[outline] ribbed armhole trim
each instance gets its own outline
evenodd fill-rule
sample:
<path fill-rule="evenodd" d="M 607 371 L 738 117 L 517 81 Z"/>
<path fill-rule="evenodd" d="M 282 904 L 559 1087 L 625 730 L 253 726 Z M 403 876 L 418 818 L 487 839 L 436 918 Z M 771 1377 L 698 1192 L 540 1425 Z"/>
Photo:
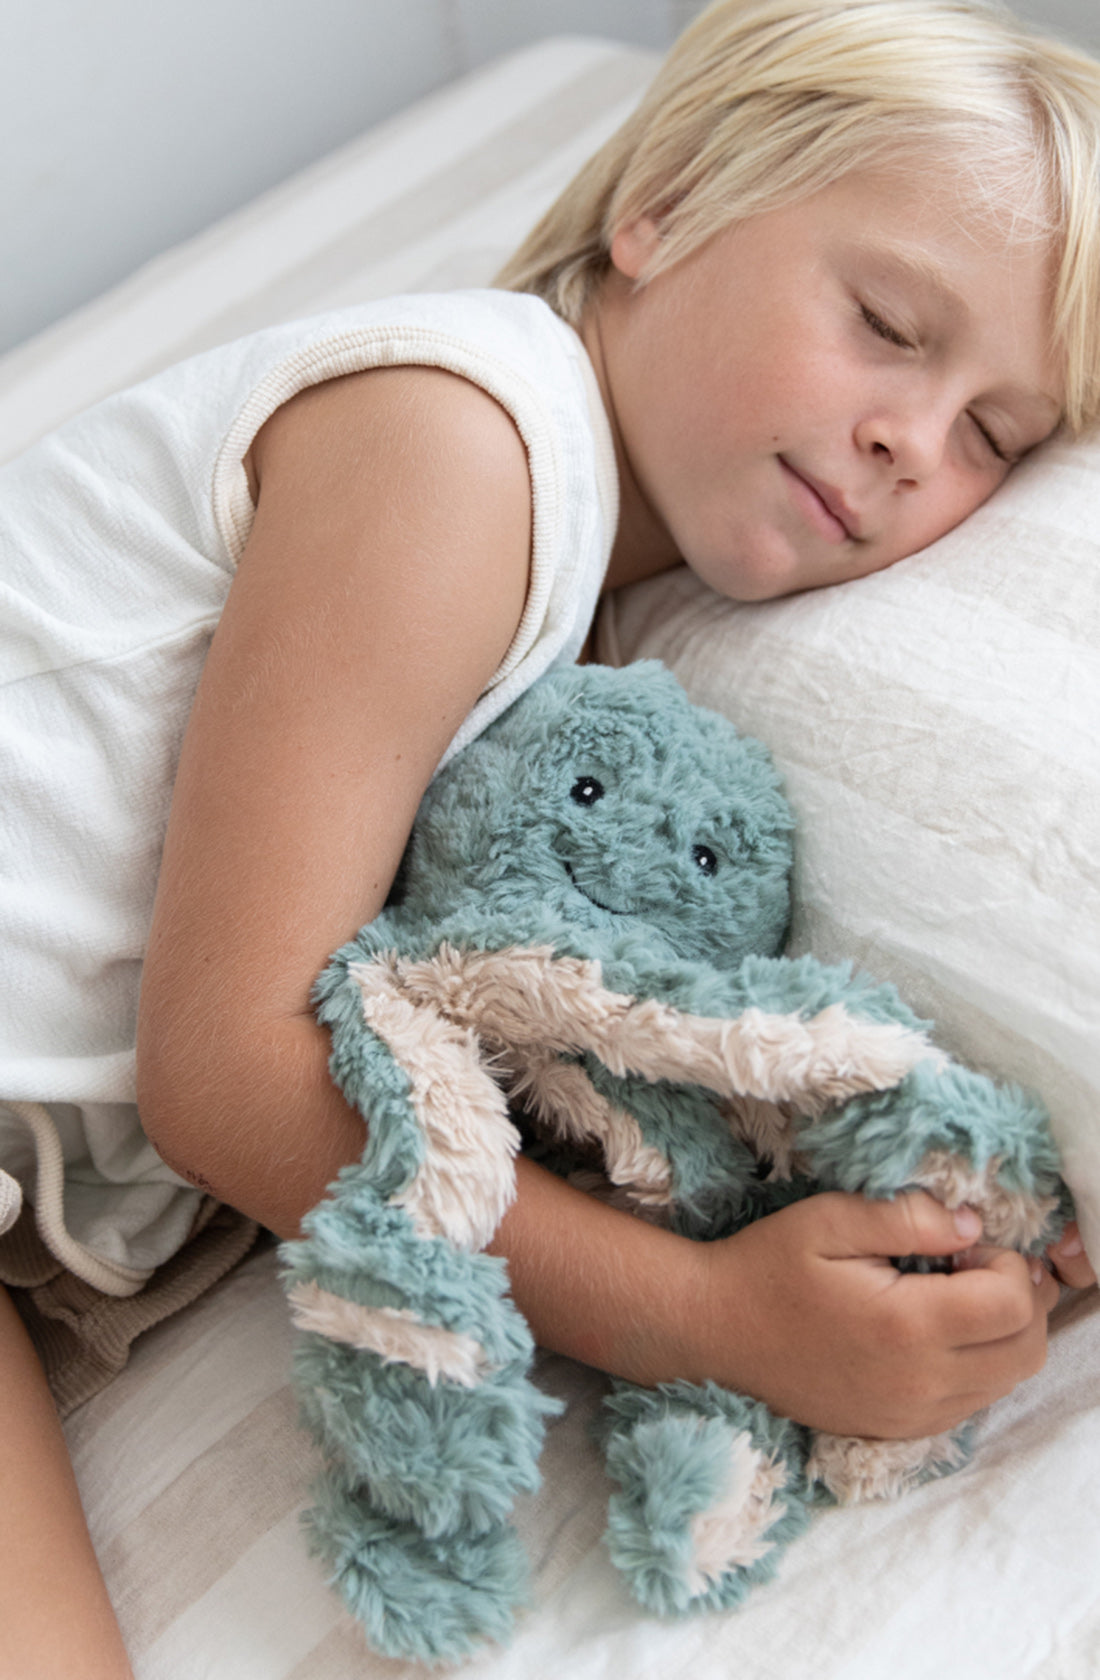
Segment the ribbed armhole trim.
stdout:
<path fill-rule="evenodd" d="M 242 461 L 258 431 L 273 413 L 300 391 L 324 381 L 377 366 L 435 366 L 468 379 L 497 400 L 514 421 L 527 451 L 532 489 L 533 529 L 531 576 L 524 610 L 517 632 L 492 683 L 499 683 L 519 664 L 539 636 L 554 580 L 554 535 L 558 528 L 562 475 L 551 417 L 539 393 L 509 364 L 446 333 L 416 326 L 383 326 L 339 334 L 290 354 L 259 383 L 228 431 L 216 460 L 212 494 L 215 523 L 234 567 L 240 560 L 255 514 Z"/>

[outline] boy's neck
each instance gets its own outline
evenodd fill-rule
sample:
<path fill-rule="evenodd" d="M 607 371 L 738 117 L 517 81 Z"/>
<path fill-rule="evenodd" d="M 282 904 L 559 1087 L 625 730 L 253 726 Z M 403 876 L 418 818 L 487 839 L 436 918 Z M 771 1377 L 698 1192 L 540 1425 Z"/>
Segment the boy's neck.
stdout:
<path fill-rule="evenodd" d="M 612 274 L 605 279 L 586 307 L 577 330 L 591 361 L 612 435 L 619 479 L 620 497 L 619 517 L 603 587 L 603 593 L 657 574 L 679 564 L 681 558 L 645 496 L 635 476 L 624 445 L 618 418 L 606 351 L 604 322 L 608 311 L 614 309 L 614 292 L 622 277 Z"/>

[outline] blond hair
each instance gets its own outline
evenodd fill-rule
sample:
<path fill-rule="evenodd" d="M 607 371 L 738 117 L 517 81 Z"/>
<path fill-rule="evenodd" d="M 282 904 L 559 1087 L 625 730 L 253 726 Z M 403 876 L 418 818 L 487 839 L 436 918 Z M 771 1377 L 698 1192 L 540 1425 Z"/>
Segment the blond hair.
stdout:
<path fill-rule="evenodd" d="M 637 217 L 653 218 L 662 232 L 657 254 L 640 283 L 676 262 L 736 220 L 792 202 L 858 169 L 911 159 L 918 148 L 952 164 L 978 201 L 1013 218 L 1015 237 L 1044 237 L 1055 255 L 1052 333 L 1065 378 L 1065 423 L 1075 433 L 1100 421 L 1100 65 L 1083 53 L 1035 34 L 983 0 L 716 0 L 681 37 L 635 112 L 578 174 L 496 279 L 500 287 L 535 292 L 574 325 L 609 268 L 614 231 Z"/>

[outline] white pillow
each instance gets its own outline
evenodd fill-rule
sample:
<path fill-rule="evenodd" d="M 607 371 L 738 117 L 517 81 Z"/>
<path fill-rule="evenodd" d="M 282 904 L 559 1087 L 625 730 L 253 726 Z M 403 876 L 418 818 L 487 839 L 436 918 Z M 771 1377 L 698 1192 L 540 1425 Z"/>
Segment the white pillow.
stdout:
<path fill-rule="evenodd" d="M 683 568 L 620 592 L 605 604 L 596 655 L 610 664 L 657 656 L 674 670 L 693 697 L 769 744 L 798 816 L 794 951 L 853 961 L 877 977 L 894 981 L 914 1009 L 935 1019 L 938 1041 L 969 1064 L 1033 1088 L 1050 1108 L 1089 1255 L 1100 1264 L 1100 444 L 1053 444 L 1021 466 L 998 494 L 962 527 L 918 555 L 858 582 L 759 605 L 735 605 L 713 594 Z"/>

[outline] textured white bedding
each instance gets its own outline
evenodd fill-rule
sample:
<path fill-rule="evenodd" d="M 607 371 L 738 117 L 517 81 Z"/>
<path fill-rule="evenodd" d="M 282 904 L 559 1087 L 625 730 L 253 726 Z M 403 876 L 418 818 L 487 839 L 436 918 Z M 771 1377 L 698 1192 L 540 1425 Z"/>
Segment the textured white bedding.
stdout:
<path fill-rule="evenodd" d="M 1100 1646 L 1098 1591 L 1100 1480 L 1095 1394 L 1100 1318 L 1092 1296 L 1064 1307 L 1047 1369 L 990 1415 L 976 1465 L 897 1504 L 829 1511 L 788 1552 L 780 1577 L 737 1613 L 664 1624 L 643 1616 L 627 1597 L 600 1544 L 608 1485 L 586 1431 L 603 1385 L 597 1374 L 556 1357 L 543 1357 L 539 1380 L 571 1404 L 567 1416 L 549 1428 L 540 1494 L 521 1503 L 516 1516 L 534 1564 L 536 1603 L 508 1651 L 491 1651 L 462 1668 L 463 1680 L 817 1680 L 1094 1680 Z M 71 1417 L 67 1430 L 102 1561 L 142 1680 L 410 1680 L 424 1670 L 371 1655 L 303 1552 L 296 1524 L 312 1465 L 287 1383 L 290 1334 L 272 1252 L 249 1259 L 215 1294 L 142 1340 L 122 1377 Z"/>
<path fill-rule="evenodd" d="M 1063 1303 L 1048 1368 L 992 1414 L 975 1465 L 895 1506 L 826 1513 L 789 1553 L 780 1578 L 737 1614 L 663 1625 L 641 1616 L 626 1597 L 600 1545 L 606 1487 L 585 1427 L 599 1400 L 601 1378 L 558 1358 L 543 1361 L 543 1378 L 572 1408 L 549 1432 L 543 1490 L 518 1513 L 535 1563 L 537 1602 L 508 1653 L 491 1652 L 462 1671 L 473 1680 L 675 1680 L 955 1680 L 1089 1680 L 1100 1672 L 1100 1442 L 1097 1427 L 1100 1315 L 1096 1293 Z M 648 56 L 595 41 L 557 40 L 502 62 L 379 129 L 148 268 L 106 297 L 0 362 L 0 457 L 104 393 L 194 350 L 279 318 L 390 291 L 483 282 L 584 156 L 618 121 L 652 69 Z M 68 1433 L 103 1563 L 141 1680 L 389 1680 L 420 1671 L 371 1656 L 306 1558 L 296 1528 L 310 1473 L 308 1445 L 295 1428 L 288 1379 L 289 1328 L 271 1251 L 254 1256 L 211 1296 L 144 1339 L 121 1379 L 70 1418 Z M 1071 492 L 1096 502 L 1099 469 L 1090 457 Z M 703 631 L 700 680 L 723 656 Z"/>

